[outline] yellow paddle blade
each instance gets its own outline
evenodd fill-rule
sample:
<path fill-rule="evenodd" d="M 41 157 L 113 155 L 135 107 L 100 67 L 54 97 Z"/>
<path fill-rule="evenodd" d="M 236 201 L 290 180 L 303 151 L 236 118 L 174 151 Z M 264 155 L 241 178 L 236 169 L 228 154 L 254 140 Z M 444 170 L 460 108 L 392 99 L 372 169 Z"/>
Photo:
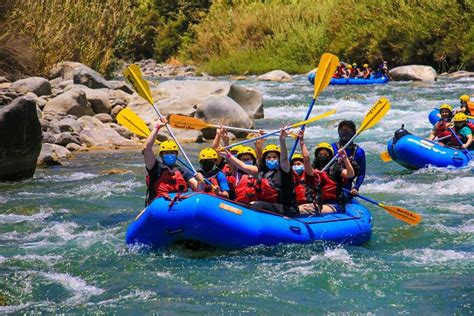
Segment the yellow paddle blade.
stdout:
<path fill-rule="evenodd" d="M 387 99 L 382 97 L 377 101 L 367 113 L 363 120 L 359 129 L 356 134 L 359 134 L 365 130 L 368 129 L 374 125 L 382 119 L 390 108 L 390 104 L 388 100 Z"/>
<path fill-rule="evenodd" d="M 128 129 L 133 133 L 140 136 L 144 137 L 148 137 L 150 133 L 149 129 L 145 122 L 134 112 L 128 108 L 126 108 L 119 112 L 116 118 L 117 122 Z"/>
<path fill-rule="evenodd" d="M 126 82 L 129 83 L 138 94 L 152 105 L 153 105 L 153 101 L 150 90 L 148 82 L 142 78 L 142 74 L 140 68 L 136 64 L 132 64 L 125 69 L 123 73 L 125 78 Z"/>
<path fill-rule="evenodd" d="M 298 127 L 302 125 L 306 125 L 313 122 L 324 118 L 334 114 L 335 112 L 336 114 L 336 109 L 332 110 L 316 116 L 310 119 L 303 121 L 290 125 L 291 129 L 292 128 Z"/>
<path fill-rule="evenodd" d="M 334 73 L 339 62 L 338 57 L 332 54 L 328 53 L 324 53 L 321 57 L 317 70 L 315 75 L 316 75 L 314 82 L 314 92 L 313 99 L 316 99 L 319 94 L 329 85 L 330 80 Z"/>
<path fill-rule="evenodd" d="M 383 162 L 388 162 L 392 161 L 392 159 L 389 154 L 388 151 L 383 151 L 382 153 L 381 151 L 380 157 Z"/>
<path fill-rule="evenodd" d="M 381 203 L 377 204 L 383 208 L 391 215 L 411 225 L 417 225 L 422 220 L 422 216 L 418 214 L 397 206 L 393 206 L 385 205 Z"/>
<path fill-rule="evenodd" d="M 173 114 L 169 116 L 168 121 L 170 125 L 174 128 L 186 129 L 195 130 L 200 130 L 210 126 L 211 125 L 197 118 L 184 116 L 175 114 Z"/>

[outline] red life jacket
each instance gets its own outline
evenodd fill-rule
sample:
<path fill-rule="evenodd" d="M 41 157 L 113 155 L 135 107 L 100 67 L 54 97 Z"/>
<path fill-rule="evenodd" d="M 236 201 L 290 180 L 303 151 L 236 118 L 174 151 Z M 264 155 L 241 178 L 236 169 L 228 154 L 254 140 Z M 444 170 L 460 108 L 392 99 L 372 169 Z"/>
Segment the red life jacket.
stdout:
<path fill-rule="evenodd" d="M 211 195 L 216 195 L 212 187 L 213 186 L 215 187 L 219 187 L 219 184 L 217 180 L 217 175 L 219 171 L 215 169 L 211 172 L 211 175 L 207 176 L 204 174 L 203 170 L 199 170 L 199 172 L 205 176 L 212 184 L 212 186 L 211 187 L 207 182 L 199 183 L 198 187 L 198 191 L 207 193 Z"/>
<path fill-rule="evenodd" d="M 322 195 L 321 199 L 324 201 L 335 201 L 337 198 L 337 182 L 329 176 L 329 175 L 326 171 L 322 172 L 318 170 L 314 170 L 315 176 L 319 180 L 319 184 L 321 187 Z"/>
<path fill-rule="evenodd" d="M 271 203 L 277 203 L 278 199 L 279 191 L 271 184 L 271 180 L 266 178 L 262 178 L 260 175 L 256 178 L 246 174 L 244 174 L 236 186 L 235 191 L 236 197 L 234 201 L 249 204 L 247 203 L 258 201 L 263 201 Z"/>
<path fill-rule="evenodd" d="M 310 185 L 310 183 L 307 183 L 306 178 L 307 176 L 304 171 L 301 175 L 299 175 L 293 171 L 293 177 L 295 192 L 297 205 L 299 205 L 309 203 L 307 196 L 307 185 Z"/>
<path fill-rule="evenodd" d="M 232 200 L 234 196 L 235 198 L 236 179 L 230 168 L 229 164 L 226 163 L 222 169 L 221 171 L 223 172 L 226 177 L 229 187 L 229 196 Z"/>
<path fill-rule="evenodd" d="M 152 184 L 150 184 L 149 176 L 146 176 L 146 183 L 148 187 L 152 186 L 153 190 L 150 190 L 154 196 L 149 196 L 147 203 L 151 202 L 155 198 L 165 196 L 163 197 L 167 197 L 169 193 L 183 192 L 187 192 L 188 188 L 187 183 L 183 177 L 179 169 L 175 167 L 172 171 L 166 167 L 162 167 L 159 178 Z"/>
<path fill-rule="evenodd" d="M 453 136 L 450 132 L 451 136 L 450 141 L 449 140 L 449 145 L 455 147 L 460 147 L 461 145 L 454 135 Z M 457 132 L 456 128 L 452 128 L 452 129 L 460 140 L 464 143 L 468 140 L 463 136 L 461 135 Z M 471 131 L 474 136 L 474 123 L 473 123 L 469 121 L 468 120 L 467 125 L 471 130 Z"/>
<path fill-rule="evenodd" d="M 443 120 L 441 120 L 437 122 L 435 126 L 435 136 L 437 136 L 439 138 L 446 137 L 444 136 L 452 135 L 447 127 L 447 122 Z"/>

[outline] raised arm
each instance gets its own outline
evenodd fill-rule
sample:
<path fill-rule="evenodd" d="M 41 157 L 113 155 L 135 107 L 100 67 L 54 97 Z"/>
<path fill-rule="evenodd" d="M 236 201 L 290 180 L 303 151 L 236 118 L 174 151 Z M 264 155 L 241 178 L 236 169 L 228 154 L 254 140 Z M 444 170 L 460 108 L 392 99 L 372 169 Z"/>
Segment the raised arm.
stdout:
<path fill-rule="evenodd" d="M 355 175 L 355 173 L 351 163 L 349 160 L 345 151 L 345 148 L 343 151 L 342 148 L 338 150 L 339 157 L 341 158 L 344 164 L 345 169 L 343 171 L 342 169 L 341 176 L 344 178 L 349 179 L 354 177 Z"/>
<path fill-rule="evenodd" d="M 235 167 L 237 169 L 241 170 L 246 173 L 250 175 L 255 177 L 257 176 L 259 171 L 257 166 L 253 165 L 248 165 L 246 164 L 242 161 L 232 155 L 228 150 L 225 150 L 220 152 L 221 156 L 225 157 L 230 165 Z"/>
<path fill-rule="evenodd" d="M 299 138 L 300 142 L 301 151 L 303 158 L 303 162 L 306 174 L 312 176 L 314 175 L 314 170 L 311 163 L 311 160 L 309 151 L 305 143 L 304 138 L 304 130 L 298 133 Z"/>
<path fill-rule="evenodd" d="M 280 129 L 280 137 L 279 135 L 280 147 L 281 150 L 280 155 L 280 167 L 285 173 L 289 173 L 291 169 L 290 163 L 288 159 L 288 155 L 286 143 L 286 138 L 288 135 L 288 131 L 284 129 L 289 126 L 288 125 Z"/>
<path fill-rule="evenodd" d="M 162 117 L 160 121 L 156 122 L 152 131 L 145 142 L 143 151 L 145 163 L 147 169 L 150 170 L 152 169 L 156 161 L 156 157 L 153 150 L 153 146 L 154 144 L 159 131 L 162 127 L 166 125 L 167 121 L 165 117 Z"/>

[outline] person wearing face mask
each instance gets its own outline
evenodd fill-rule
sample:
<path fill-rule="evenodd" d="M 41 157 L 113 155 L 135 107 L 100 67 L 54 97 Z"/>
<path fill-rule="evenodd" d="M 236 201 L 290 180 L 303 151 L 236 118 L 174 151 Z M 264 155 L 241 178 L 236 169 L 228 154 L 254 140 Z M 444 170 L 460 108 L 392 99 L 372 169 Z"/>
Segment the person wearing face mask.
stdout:
<path fill-rule="evenodd" d="M 198 187 L 198 191 L 205 192 L 214 195 L 226 198 L 229 198 L 229 186 L 226 177 L 223 172 L 218 169 L 216 165 L 218 160 L 218 155 L 216 151 L 212 148 L 205 148 L 200 151 L 199 156 L 199 162 L 202 168 L 197 172 L 196 178 L 199 183 Z M 205 182 L 204 183 L 204 178 L 207 178 L 212 184 L 212 186 Z"/>
<path fill-rule="evenodd" d="M 443 104 L 440 108 L 440 112 L 441 118 L 435 125 L 432 130 L 428 139 L 433 141 L 436 137 L 437 139 L 452 135 L 447 127 L 450 122 L 452 118 L 453 111 L 452 107 L 448 104 Z M 447 144 L 450 140 L 445 138 L 439 141 L 438 143 L 443 146 Z"/>
<path fill-rule="evenodd" d="M 169 140 L 161 142 L 159 154 L 160 160 L 158 160 L 153 150 L 153 146 L 157 135 L 159 131 L 167 122 L 166 118 L 162 118 L 154 127 L 146 141 L 144 147 L 143 152 L 146 168 L 148 175 L 146 180 L 148 189 L 147 190 L 146 205 L 149 205 L 153 199 L 161 197 L 169 199 L 169 193 L 184 192 L 188 192 L 188 186 L 195 190 L 197 189 L 198 182 L 190 172 L 181 170 L 176 164 L 178 152 L 178 145 L 173 141 Z"/>
<path fill-rule="evenodd" d="M 304 168 L 303 155 L 300 153 L 295 153 L 292 158 L 290 162 L 293 173 L 293 180 L 295 189 L 296 203 L 298 205 L 305 204 L 309 202 L 306 196 L 306 192 L 307 190 L 306 185 L 305 166 Z"/>
<path fill-rule="evenodd" d="M 345 184 L 344 188 L 349 189 L 352 196 L 358 194 L 361 185 L 362 185 L 365 178 L 366 168 L 366 162 L 365 151 L 358 145 L 352 142 L 345 150 L 346 153 L 353 167 L 355 174 L 352 179 L 351 179 Z M 354 122 L 350 120 L 344 120 L 339 123 L 338 127 L 339 141 L 331 144 L 334 152 L 338 151 L 341 148 L 355 135 L 356 131 L 356 126 Z"/>

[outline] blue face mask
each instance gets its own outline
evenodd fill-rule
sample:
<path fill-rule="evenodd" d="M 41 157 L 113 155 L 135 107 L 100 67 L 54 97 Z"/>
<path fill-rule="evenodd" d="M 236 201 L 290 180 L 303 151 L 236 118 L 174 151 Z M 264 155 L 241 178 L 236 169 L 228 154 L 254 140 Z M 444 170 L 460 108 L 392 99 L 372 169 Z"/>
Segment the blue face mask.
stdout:
<path fill-rule="evenodd" d="M 251 160 L 247 160 L 243 162 L 247 165 L 254 165 L 253 161 Z"/>
<path fill-rule="evenodd" d="M 302 174 L 304 170 L 304 166 L 302 165 L 295 165 L 291 167 L 293 168 L 292 169 L 299 175 L 301 175 Z"/>
<path fill-rule="evenodd" d="M 279 166 L 279 161 L 277 160 L 266 160 L 265 162 L 268 169 L 271 170 L 276 170 Z"/>
<path fill-rule="evenodd" d="M 177 157 L 176 154 L 164 154 L 162 157 L 162 159 L 163 163 L 169 167 L 171 167 L 175 165 Z"/>

